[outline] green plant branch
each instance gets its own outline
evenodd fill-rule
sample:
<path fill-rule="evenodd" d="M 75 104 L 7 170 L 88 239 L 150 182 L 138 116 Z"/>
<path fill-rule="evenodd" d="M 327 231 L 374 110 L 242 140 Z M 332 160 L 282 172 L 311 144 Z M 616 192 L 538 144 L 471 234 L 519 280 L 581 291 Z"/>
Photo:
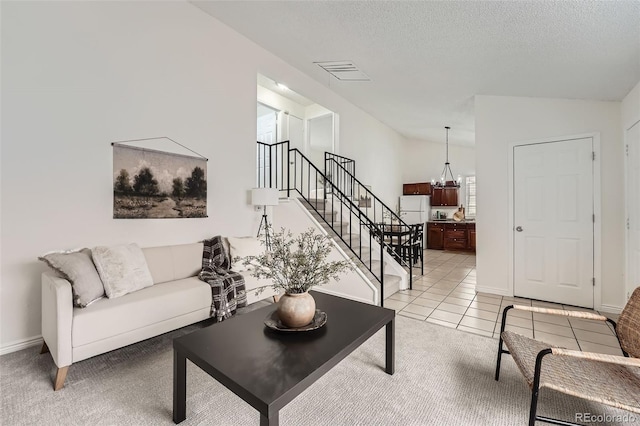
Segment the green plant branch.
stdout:
<path fill-rule="evenodd" d="M 270 236 L 271 248 L 260 255 L 246 257 L 243 262 L 244 266 L 252 266 L 251 275 L 259 279 L 272 279 L 272 284 L 256 288 L 256 295 L 270 287 L 277 291 L 283 291 L 287 293 L 303 293 L 315 286 L 326 284 L 332 279 L 339 281 L 341 272 L 353 270 L 353 263 L 349 261 L 328 261 L 327 258 L 331 252 L 331 240 L 326 236 L 318 234 L 312 228 L 300 234 L 294 238 L 291 232 L 281 228 L 280 232 L 277 232 Z M 271 228 L 267 228 L 266 232 L 271 232 Z M 263 238 L 263 245 L 266 245 Z"/>

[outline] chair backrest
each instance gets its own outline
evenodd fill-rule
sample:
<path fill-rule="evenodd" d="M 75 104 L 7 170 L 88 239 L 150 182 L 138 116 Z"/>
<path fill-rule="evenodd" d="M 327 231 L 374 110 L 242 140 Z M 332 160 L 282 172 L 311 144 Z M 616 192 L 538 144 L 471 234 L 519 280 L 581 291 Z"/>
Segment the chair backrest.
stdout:
<path fill-rule="evenodd" d="M 413 229 L 413 233 L 412 237 L 413 241 L 412 241 L 414 244 L 422 241 L 423 237 L 424 224 L 414 224 L 413 226 L 412 224 Z"/>
<path fill-rule="evenodd" d="M 631 356 L 635 358 L 640 358 L 640 287 L 637 287 L 632 294 L 621 314 L 616 325 L 616 333 L 622 349 Z"/>

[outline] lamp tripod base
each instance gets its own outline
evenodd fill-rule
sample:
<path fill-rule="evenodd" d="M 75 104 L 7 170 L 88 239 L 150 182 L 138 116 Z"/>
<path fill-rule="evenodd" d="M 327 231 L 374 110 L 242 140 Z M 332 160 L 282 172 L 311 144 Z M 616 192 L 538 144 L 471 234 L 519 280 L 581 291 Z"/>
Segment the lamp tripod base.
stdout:
<path fill-rule="evenodd" d="M 270 249 L 270 229 L 266 212 L 266 206 L 264 206 L 263 214 L 262 217 L 258 231 L 257 236 L 258 237 L 259 237 L 262 229 L 264 226 L 265 234 L 265 245 L 267 249 Z"/>

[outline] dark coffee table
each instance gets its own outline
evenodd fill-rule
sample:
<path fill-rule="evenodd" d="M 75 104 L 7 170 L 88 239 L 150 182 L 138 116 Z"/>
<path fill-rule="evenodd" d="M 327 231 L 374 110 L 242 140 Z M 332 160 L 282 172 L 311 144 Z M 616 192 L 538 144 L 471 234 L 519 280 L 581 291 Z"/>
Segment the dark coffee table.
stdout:
<path fill-rule="evenodd" d="M 394 374 L 394 325 L 395 311 L 318 292 L 312 292 L 318 309 L 325 311 L 328 317 L 326 325 L 320 329 L 308 332 L 275 332 L 265 327 L 263 321 L 277 306 L 268 306 L 197 331 L 174 340 L 174 374 L 173 421 L 178 423 L 186 419 L 186 360 L 188 359 L 260 412 L 260 425 L 278 425 L 279 410 L 301 393 L 384 326 L 386 326 L 386 359 L 385 371 L 389 374 Z"/>

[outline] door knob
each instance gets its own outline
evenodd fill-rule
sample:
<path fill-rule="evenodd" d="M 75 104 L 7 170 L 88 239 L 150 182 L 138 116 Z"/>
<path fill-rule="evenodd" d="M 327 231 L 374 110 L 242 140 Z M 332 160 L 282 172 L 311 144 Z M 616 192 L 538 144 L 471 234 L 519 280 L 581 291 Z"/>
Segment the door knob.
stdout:
<path fill-rule="evenodd" d="M 520 226 L 518 226 L 514 229 L 518 232 L 522 232 L 523 230 L 524 229 Z"/>

